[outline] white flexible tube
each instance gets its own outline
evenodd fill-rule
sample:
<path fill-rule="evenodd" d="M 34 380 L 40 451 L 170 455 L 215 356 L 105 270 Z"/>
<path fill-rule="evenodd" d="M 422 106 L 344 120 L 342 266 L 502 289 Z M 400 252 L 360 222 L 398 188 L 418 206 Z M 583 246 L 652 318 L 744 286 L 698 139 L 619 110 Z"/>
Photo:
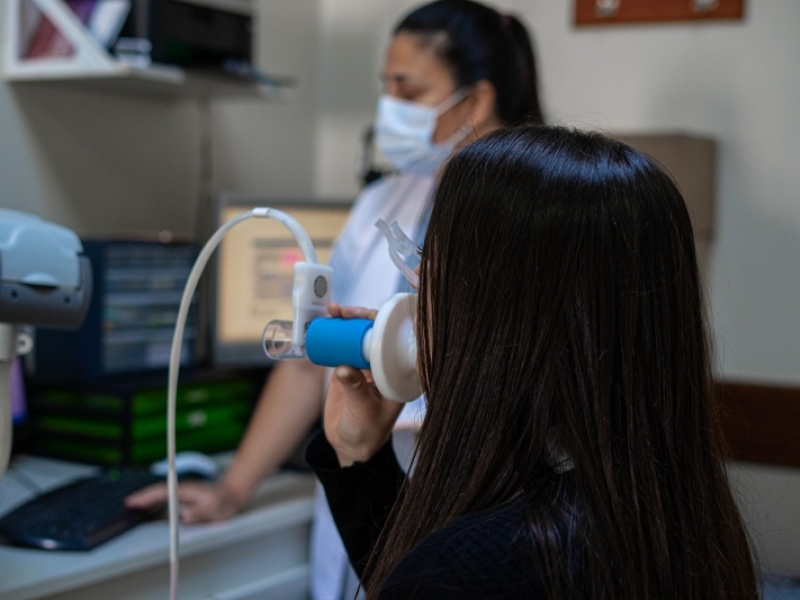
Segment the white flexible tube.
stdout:
<path fill-rule="evenodd" d="M 267 208 L 256 208 L 233 218 L 224 224 L 215 232 L 202 249 L 194 265 L 186 283 L 180 305 L 172 342 L 169 366 L 167 418 L 168 484 L 168 508 L 170 535 L 170 600 L 177 600 L 179 568 L 179 514 L 177 473 L 175 465 L 176 445 L 175 429 L 177 388 L 183 335 L 190 305 L 200 277 L 210 257 L 229 230 L 242 222 L 251 218 L 272 218 L 284 224 L 294 236 L 304 256 L 306 262 L 317 263 L 317 256 L 310 238 L 296 219 L 278 210 Z"/>
<path fill-rule="evenodd" d="M 318 262 L 316 252 L 312 242 L 307 233 L 296 219 L 287 214 L 277 210 L 268 208 L 256 208 L 251 211 L 255 217 L 266 217 L 274 219 L 285 225 L 293 235 L 303 254 L 305 262 L 317 264 Z"/>

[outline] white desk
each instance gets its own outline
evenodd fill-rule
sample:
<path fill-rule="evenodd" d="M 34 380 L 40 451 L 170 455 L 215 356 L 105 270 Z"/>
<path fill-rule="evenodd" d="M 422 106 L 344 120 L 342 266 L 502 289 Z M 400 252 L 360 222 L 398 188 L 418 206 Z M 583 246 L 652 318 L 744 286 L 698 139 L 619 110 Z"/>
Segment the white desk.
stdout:
<path fill-rule="evenodd" d="M 220 600 L 303 599 L 307 598 L 308 556 L 308 538 L 313 511 L 314 477 L 308 474 L 282 473 L 266 481 L 255 495 L 246 511 L 228 522 L 180 527 L 181 555 L 179 597 L 183 599 Z M 169 597 L 168 528 L 166 521 L 153 521 L 139 526 L 89 552 L 59 552 L 0 546 L 0 600 L 43 598 L 64 600 L 93 599 L 136 600 L 165 600 Z M 14 459 L 10 471 L 0 482 L 0 516 L 33 495 L 19 472 L 30 478 L 42 489 L 48 489 L 75 477 L 90 474 L 94 468 L 60 461 L 25 456 Z"/>

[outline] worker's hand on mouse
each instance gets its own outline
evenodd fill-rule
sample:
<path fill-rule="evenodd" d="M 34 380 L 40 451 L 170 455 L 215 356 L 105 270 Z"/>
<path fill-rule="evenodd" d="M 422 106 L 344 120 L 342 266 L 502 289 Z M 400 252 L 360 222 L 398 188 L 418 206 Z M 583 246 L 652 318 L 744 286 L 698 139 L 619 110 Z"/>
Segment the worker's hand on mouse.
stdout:
<path fill-rule="evenodd" d="M 193 523 L 224 520 L 233 516 L 241 510 L 247 501 L 229 485 L 223 479 L 214 483 L 192 482 L 186 482 L 179 485 L 178 494 L 181 521 L 185 523 Z M 126 508 L 147 510 L 167 503 L 168 496 L 166 483 L 157 483 L 130 495 L 125 501 Z"/>
<path fill-rule="evenodd" d="M 336 452 L 340 465 L 345 468 L 356 462 L 365 462 L 375 454 L 388 440 L 395 422 L 403 407 L 402 404 L 389 400 L 382 396 L 375 385 L 370 372 L 364 371 L 345 366 L 335 368 L 327 393 L 324 411 L 324 428 L 326 437 Z M 341 306 L 332 302 L 328 307 L 329 314 L 333 317 L 370 319 L 374 321 L 377 310 L 358 307 Z"/>

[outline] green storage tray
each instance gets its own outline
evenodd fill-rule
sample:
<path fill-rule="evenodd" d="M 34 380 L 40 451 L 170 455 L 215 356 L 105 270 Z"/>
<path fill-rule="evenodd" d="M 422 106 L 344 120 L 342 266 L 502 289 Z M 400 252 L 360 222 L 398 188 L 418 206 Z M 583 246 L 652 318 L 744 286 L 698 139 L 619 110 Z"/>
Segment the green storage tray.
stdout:
<path fill-rule="evenodd" d="M 91 386 L 38 387 L 32 391 L 31 418 L 35 452 L 54 457 L 106 465 L 140 465 L 164 458 L 166 451 L 166 416 L 167 394 L 165 377 L 154 380 L 131 380 Z M 259 377 L 207 373 L 197 374 L 181 381 L 177 392 L 176 437 L 179 450 L 214 452 L 235 448 L 243 434 L 264 375 L 262 370 Z"/>
<path fill-rule="evenodd" d="M 73 411 L 77 410 L 100 411 L 111 413 L 125 412 L 129 409 L 134 416 L 166 412 L 167 392 L 165 387 L 129 393 L 123 390 L 117 393 L 101 393 L 75 389 L 45 388 L 38 393 L 38 401 L 54 408 L 61 407 Z M 226 382 L 216 382 L 205 384 L 181 384 L 178 389 L 176 399 L 177 408 L 197 406 L 224 401 L 234 398 L 251 398 L 253 393 L 253 384 L 243 379 Z"/>
<path fill-rule="evenodd" d="M 65 459 L 104 465 L 113 465 L 126 464 L 143 466 L 166 457 L 166 439 L 153 439 L 140 443 L 135 443 L 127 450 L 111 442 L 101 442 L 75 438 L 51 436 L 42 439 L 38 448 L 48 455 L 56 455 Z M 191 450 L 209 453 L 222 451 L 235 447 L 244 432 L 245 424 L 239 423 L 228 423 L 213 430 L 176 435 L 176 446 L 178 451 Z"/>
<path fill-rule="evenodd" d="M 120 439 L 127 434 L 133 441 L 157 437 L 165 437 L 167 429 L 166 414 L 151 415 L 144 417 L 134 417 L 130 424 L 106 417 L 84 416 L 66 414 L 48 414 L 37 417 L 37 429 L 43 432 L 111 439 Z M 247 419 L 250 409 L 250 401 L 239 399 L 224 403 L 176 412 L 176 433 L 201 428 L 213 427 L 230 422 L 240 422 Z"/>

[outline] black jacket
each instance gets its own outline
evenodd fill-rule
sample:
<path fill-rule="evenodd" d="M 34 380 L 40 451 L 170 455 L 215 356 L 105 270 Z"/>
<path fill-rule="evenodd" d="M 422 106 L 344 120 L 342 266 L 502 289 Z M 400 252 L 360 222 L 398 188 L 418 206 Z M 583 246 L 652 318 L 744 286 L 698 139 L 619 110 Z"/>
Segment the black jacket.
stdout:
<path fill-rule="evenodd" d="M 532 599 L 545 597 L 540 580 L 533 567 L 531 539 L 525 534 L 527 530 L 524 502 L 517 500 L 493 509 L 461 517 L 432 534 L 410 552 L 384 582 L 379 595 L 380 599 Z M 307 459 L 322 483 L 335 521 L 355 570 L 361 578 L 367 561 L 391 509 L 398 497 L 405 477 L 393 452 L 391 441 L 366 463 L 357 463 L 347 468 L 340 468 L 335 452 L 321 431 L 311 442 L 307 450 Z"/>

